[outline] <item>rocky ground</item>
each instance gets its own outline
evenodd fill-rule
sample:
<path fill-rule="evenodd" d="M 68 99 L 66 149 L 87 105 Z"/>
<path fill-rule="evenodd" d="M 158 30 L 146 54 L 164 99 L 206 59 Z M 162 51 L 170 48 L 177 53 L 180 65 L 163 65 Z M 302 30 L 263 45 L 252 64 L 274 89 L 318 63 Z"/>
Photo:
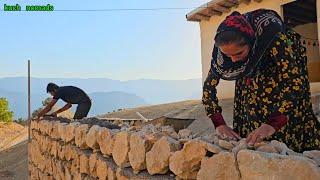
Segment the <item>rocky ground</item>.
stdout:
<path fill-rule="evenodd" d="M 0 179 L 3 180 L 27 180 L 28 178 L 28 165 L 27 167 L 28 161 L 27 141 L 24 141 L 10 148 L 0 152 Z"/>
<path fill-rule="evenodd" d="M 28 137 L 28 128 L 17 123 L 13 123 L 15 122 L 7 124 L 5 123 L 0 123 L 0 152 L 6 149 L 27 139 Z"/>

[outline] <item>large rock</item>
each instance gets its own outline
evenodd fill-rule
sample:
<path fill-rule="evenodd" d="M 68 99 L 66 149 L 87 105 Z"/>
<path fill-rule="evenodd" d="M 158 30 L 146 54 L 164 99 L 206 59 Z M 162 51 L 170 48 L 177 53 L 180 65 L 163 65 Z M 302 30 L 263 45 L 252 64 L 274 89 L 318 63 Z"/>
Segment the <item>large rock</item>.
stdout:
<path fill-rule="evenodd" d="M 80 156 L 80 173 L 90 174 L 88 173 L 90 173 L 89 162 L 90 157 L 90 153 L 83 152 Z"/>
<path fill-rule="evenodd" d="M 90 148 L 96 150 L 94 149 L 99 149 L 99 145 L 97 141 L 97 138 L 99 133 L 102 129 L 101 127 L 97 125 L 93 125 L 89 130 L 86 136 L 86 143 Z"/>
<path fill-rule="evenodd" d="M 148 169 L 149 174 L 153 175 L 156 174 L 165 174 L 168 170 L 169 164 L 169 160 L 171 153 L 175 152 L 181 148 L 181 144 L 176 140 L 170 137 L 166 136 L 164 136 L 155 143 L 152 148 L 146 155 L 147 171 Z"/>
<path fill-rule="evenodd" d="M 67 123 L 60 123 L 58 124 L 58 128 L 59 138 L 63 141 L 65 141 L 66 137 L 66 129 Z"/>
<path fill-rule="evenodd" d="M 130 143 L 129 160 L 130 164 L 134 171 L 134 173 L 138 173 L 142 170 L 146 169 L 146 153 L 151 150 L 154 141 L 150 140 L 151 139 L 146 139 L 143 132 L 135 132 L 137 133 L 133 133 L 130 137 Z"/>
<path fill-rule="evenodd" d="M 259 179 L 267 179 L 288 180 L 286 179 L 295 180 L 307 179 L 310 180 L 316 180 L 320 179 L 320 169 L 311 161 L 306 158 L 299 156 L 289 156 L 281 155 L 273 153 L 267 153 L 249 150 L 242 150 L 238 152 L 237 158 L 242 179 L 252 180 Z"/>
<path fill-rule="evenodd" d="M 75 130 L 78 126 L 82 125 L 78 122 L 73 122 L 69 124 L 66 126 L 66 128 L 65 141 L 68 142 L 70 142 L 74 140 L 75 136 Z"/>
<path fill-rule="evenodd" d="M 65 147 L 65 157 L 67 161 L 69 161 L 75 159 L 77 155 L 76 147 L 70 144 L 66 144 Z"/>
<path fill-rule="evenodd" d="M 227 152 L 222 152 L 220 153 L 215 155 L 209 158 L 205 157 L 201 162 L 201 167 L 197 175 L 197 179 L 200 180 L 206 180 L 210 179 L 215 180 L 215 179 L 220 180 L 220 179 L 229 180 L 239 180 L 240 176 L 238 171 L 236 167 L 236 160 L 233 153 Z"/>
<path fill-rule="evenodd" d="M 50 137 L 54 139 L 60 139 L 60 136 L 58 131 L 58 127 L 60 123 L 59 121 L 54 121 L 52 127 L 52 129 Z"/>
<path fill-rule="evenodd" d="M 75 144 L 81 149 L 87 149 L 88 147 L 88 145 L 86 143 L 86 136 L 88 132 L 89 128 L 89 125 L 87 124 L 83 124 L 81 125 L 75 129 Z"/>
<path fill-rule="evenodd" d="M 107 180 L 108 178 L 108 168 L 107 164 L 103 159 L 99 158 L 98 158 L 96 166 L 96 170 L 97 176 L 99 179 L 100 180 Z"/>
<path fill-rule="evenodd" d="M 97 163 L 98 157 L 96 153 L 92 153 L 90 156 L 89 161 L 89 171 L 91 176 L 96 177 L 97 177 Z"/>
<path fill-rule="evenodd" d="M 46 122 L 44 126 L 45 130 L 44 130 L 46 135 L 50 136 L 52 131 L 53 125 L 53 121 L 50 121 Z"/>
<path fill-rule="evenodd" d="M 203 144 L 200 140 L 192 140 L 184 144 L 183 149 L 180 151 L 175 152 L 170 158 L 169 163 L 170 161 L 170 166 L 169 166 L 171 171 L 180 178 L 185 179 L 196 179 L 197 173 L 200 168 L 201 160 L 205 157 L 206 153 L 206 150 Z"/>
<path fill-rule="evenodd" d="M 115 135 L 115 139 L 112 154 L 112 156 L 116 164 L 121 168 L 130 166 L 129 162 L 128 153 L 130 149 L 129 145 L 129 141 L 131 133 L 132 132 L 125 131 L 121 131 L 123 132 L 120 132 Z"/>
<path fill-rule="evenodd" d="M 102 128 L 98 133 L 97 137 L 97 141 L 100 147 L 100 150 L 102 154 L 109 156 L 113 155 L 112 154 L 114 142 L 115 137 L 114 137 L 117 132 L 119 132 L 120 131 L 116 129 L 112 130 L 107 128 Z"/>

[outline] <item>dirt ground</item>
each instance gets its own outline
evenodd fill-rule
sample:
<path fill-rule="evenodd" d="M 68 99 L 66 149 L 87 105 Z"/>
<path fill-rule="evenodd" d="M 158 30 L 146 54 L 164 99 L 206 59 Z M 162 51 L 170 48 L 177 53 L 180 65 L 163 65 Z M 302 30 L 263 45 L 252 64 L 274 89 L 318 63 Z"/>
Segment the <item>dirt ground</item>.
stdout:
<path fill-rule="evenodd" d="M 3 180 L 27 180 L 28 178 L 28 158 L 27 141 L 24 141 L 10 148 L 0 152 L 0 179 Z"/>

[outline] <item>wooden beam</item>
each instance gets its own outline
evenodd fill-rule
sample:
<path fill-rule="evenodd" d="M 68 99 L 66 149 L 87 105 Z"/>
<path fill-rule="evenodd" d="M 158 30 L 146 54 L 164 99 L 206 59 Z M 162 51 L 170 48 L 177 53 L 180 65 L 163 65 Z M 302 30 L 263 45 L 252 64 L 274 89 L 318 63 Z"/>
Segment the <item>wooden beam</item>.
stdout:
<path fill-rule="evenodd" d="M 235 5 L 239 5 L 240 4 L 239 0 L 226 0 L 226 1 Z"/>
<path fill-rule="evenodd" d="M 223 1 L 223 2 L 216 3 L 219 5 L 227 8 L 230 8 L 237 5 L 238 4 L 235 4 L 231 2 L 227 1 Z"/>
<path fill-rule="evenodd" d="M 218 16 L 222 15 L 222 12 L 214 10 L 210 8 L 205 8 L 207 9 L 204 9 L 199 13 L 210 17 L 216 15 L 220 15 Z"/>
<path fill-rule="evenodd" d="M 227 8 L 222 6 L 218 4 L 215 4 L 209 7 L 210 8 L 213 10 L 218 11 L 222 13 L 229 12 L 231 11 L 230 8 Z"/>
<path fill-rule="evenodd" d="M 222 14 L 223 13 L 215 10 L 211 10 L 212 16 L 215 15 L 221 16 Z"/>

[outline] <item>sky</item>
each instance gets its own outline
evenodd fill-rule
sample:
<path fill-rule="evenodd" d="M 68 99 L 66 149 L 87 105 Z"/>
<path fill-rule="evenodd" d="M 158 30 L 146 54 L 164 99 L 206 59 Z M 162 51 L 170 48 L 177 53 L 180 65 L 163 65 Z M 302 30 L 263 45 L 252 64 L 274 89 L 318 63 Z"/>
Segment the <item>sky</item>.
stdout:
<path fill-rule="evenodd" d="M 200 32 L 198 22 L 187 22 L 184 15 L 209 0 L 152 0 L 97 0 L 85 1 L 67 0 L 43 1 L 35 0 L 31 1 L 25 0 L 18 1 L 10 0 L 0 0 L 1 41 L 0 46 L 1 51 L 0 62 L 0 77 L 14 77 L 27 75 L 27 59 L 31 60 L 32 77 L 79 78 L 106 78 L 118 80 L 149 79 L 160 79 L 173 80 L 201 78 Z M 56 10 L 103 9 L 164 8 L 186 8 L 188 9 L 152 11 L 126 11 L 90 12 L 68 11 L 40 12 L 3 12 L 3 4 L 16 4 L 17 2 L 24 9 L 24 5 L 41 5 L 52 4 Z"/>

